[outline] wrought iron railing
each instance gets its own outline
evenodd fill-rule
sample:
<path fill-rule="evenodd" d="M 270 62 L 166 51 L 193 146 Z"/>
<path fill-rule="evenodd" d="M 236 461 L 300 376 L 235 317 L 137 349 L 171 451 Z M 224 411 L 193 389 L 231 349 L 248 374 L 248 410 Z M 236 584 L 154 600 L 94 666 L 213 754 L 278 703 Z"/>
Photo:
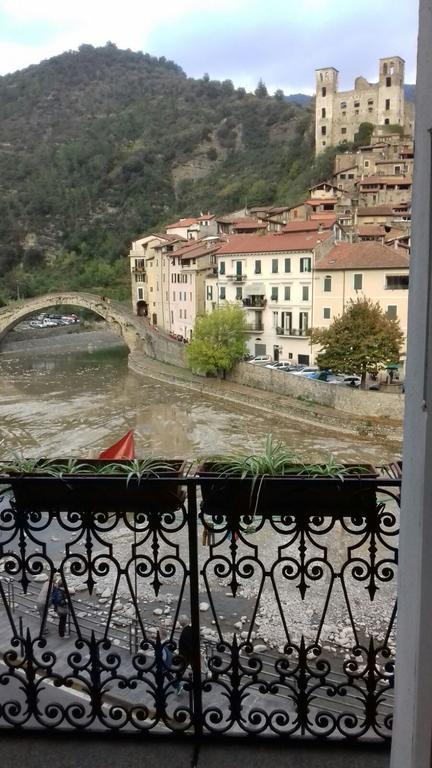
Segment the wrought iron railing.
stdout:
<path fill-rule="evenodd" d="M 189 733 L 196 735 L 231 733 L 270 734 L 286 737 L 300 736 L 387 739 L 391 736 L 396 578 L 400 480 L 389 478 L 358 480 L 291 478 L 250 482 L 223 478 L 174 480 L 145 480 L 125 486 L 124 480 L 97 477 L 90 479 L 15 479 L 13 492 L 1 492 L 0 513 L 0 728 L 27 728 Z M 59 637 L 59 615 L 50 608 L 51 585 L 61 577 L 66 596 L 66 636 Z M 188 650 L 179 655 L 179 620 L 183 613 L 190 618 Z"/>

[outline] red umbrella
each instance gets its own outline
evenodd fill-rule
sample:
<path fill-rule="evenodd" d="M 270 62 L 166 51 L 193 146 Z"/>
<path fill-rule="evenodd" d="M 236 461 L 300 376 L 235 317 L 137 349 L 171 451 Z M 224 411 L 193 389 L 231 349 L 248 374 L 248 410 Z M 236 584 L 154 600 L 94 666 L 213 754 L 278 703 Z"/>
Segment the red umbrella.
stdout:
<path fill-rule="evenodd" d="M 106 449 L 99 454 L 100 459 L 135 459 L 134 430 L 131 429 L 119 440 L 111 446 Z"/>

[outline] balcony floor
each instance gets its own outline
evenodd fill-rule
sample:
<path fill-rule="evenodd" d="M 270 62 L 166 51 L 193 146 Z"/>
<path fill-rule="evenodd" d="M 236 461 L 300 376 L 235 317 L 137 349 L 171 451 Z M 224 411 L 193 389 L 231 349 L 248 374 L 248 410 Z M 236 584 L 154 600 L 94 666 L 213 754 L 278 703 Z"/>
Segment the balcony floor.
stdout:
<path fill-rule="evenodd" d="M 339 744 L 273 744 L 269 741 L 258 742 L 227 738 L 222 741 L 210 741 L 196 749 L 193 741 L 157 738 L 144 740 L 121 738 L 110 735 L 100 737 L 83 734 L 71 736 L 2 732 L 0 743 L 0 763 L 3 768 L 46 768 L 47 763 L 65 768 L 88 768 L 141 768 L 146 765 L 156 768 L 214 768 L 242 767 L 247 764 L 249 768 L 345 768 L 348 763 L 353 768 L 388 768 L 390 761 L 389 748 L 376 746 Z"/>

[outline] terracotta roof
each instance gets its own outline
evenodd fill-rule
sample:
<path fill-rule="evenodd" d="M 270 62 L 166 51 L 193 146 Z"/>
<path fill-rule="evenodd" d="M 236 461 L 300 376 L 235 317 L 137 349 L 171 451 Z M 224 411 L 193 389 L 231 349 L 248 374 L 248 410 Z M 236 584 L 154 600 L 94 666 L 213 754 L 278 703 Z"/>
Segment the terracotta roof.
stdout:
<path fill-rule="evenodd" d="M 357 234 L 361 237 L 365 236 L 382 237 L 386 236 L 386 231 L 384 226 L 371 224 L 365 224 L 363 225 L 359 225 L 357 229 Z"/>
<path fill-rule="evenodd" d="M 356 184 L 360 186 L 366 184 L 412 184 L 412 178 L 407 176 L 394 176 L 369 176 L 364 179 L 356 181 Z"/>
<path fill-rule="evenodd" d="M 155 237 L 163 239 L 166 241 L 170 242 L 174 242 L 180 240 L 180 241 L 184 241 L 186 239 L 182 236 L 177 234 L 162 233 L 158 233 L 153 236 Z"/>
<path fill-rule="evenodd" d="M 321 225 L 326 229 L 330 229 L 337 221 L 337 219 L 332 212 L 328 218 L 324 213 L 323 215 L 317 214 L 312 214 L 311 218 L 306 221 L 291 221 L 284 225 L 283 231 L 288 233 L 293 232 L 303 232 L 318 231 Z"/>
<path fill-rule="evenodd" d="M 232 222 L 233 229 L 266 229 L 266 223 L 262 221 L 256 219 L 246 218 L 244 219 L 240 219 Z"/>
<path fill-rule="evenodd" d="M 183 227 L 188 227 L 198 223 L 202 221 L 210 220 L 216 217 L 211 214 L 208 214 L 197 217 L 189 218 L 183 218 L 173 223 L 166 226 L 166 229 L 176 228 Z"/>
<path fill-rule="evenodd" d="M 398 249 L 391 248 L 375 242 L 351 243 L 340 243 L 334 246 L 315 266 L 316 270 L 372 269 L 407 269 L 409 266 L 409 258 L 405 253 L 401 253 Z"/>
<path fill-rule="evenodd" d="M 195 241 L 195 240 L 172 252 L 171 256 L 184 259 L 189 258 L 198 258 L 201 256 L 213 253 L 219 249 L 221 245 L 221 241 L 205 241 L 201 240 Z"/>
<path fill-rule="evenodd" d="M 316 205 L 327 204 L 335 204 L 338 202 L 338 198 L 318 198 L 314 199 L 312 198 L 303 202 L 305 203 L 303 204 L 312 206 Z"/>
<path fill-rule="evenodd" d="M 330 211 L 329 212 L 325 212 L 311 213 L 310 220 L 315 222 L 324 224 L 324 223 L 328 226 L 330 226 L 338 220 L 334 212 Z"/>
<path fill-rule="evenodd" d="M 279 233 L 258 235 L 239 234 L 226 236 L 226 241 L 220 249 L 219 254 L 257 253 L 272 252 L 307 251 L 313 250 L 316 245 L 329 237 L 331 233 L 314 231 L 315 232 L 303 232 L 299 233 L 295 232 L 287 233 L 283 232 Z"/>
<path fill-rule="evenodd" d="M 309 191 L 323 187 L 329 187 L 333 189 L 337 189 L 334 185 L 328 182 L 322 182 L 320 183 L 315 185 L 309 188 Z"/>
<path fill-rule="evenodd" d="M 393 215 L 393 209 L 391 206 L 387 206 L 383 205 L 384 206 L 368 207 L 358 208 L 357 213 L 358 216 L 378 215 L 387 216 Z"/>

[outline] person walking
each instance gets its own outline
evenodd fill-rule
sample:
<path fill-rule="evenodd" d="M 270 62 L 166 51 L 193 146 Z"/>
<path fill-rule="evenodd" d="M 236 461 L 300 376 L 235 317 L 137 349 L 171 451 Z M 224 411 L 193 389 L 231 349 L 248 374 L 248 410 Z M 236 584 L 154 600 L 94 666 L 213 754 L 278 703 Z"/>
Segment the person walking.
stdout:
<path fill-rule="evenodd" d="M 59 618 L 58 632 L 60 637 L 64 638 L 69 610 L 64 587 L 62 581 L 57 581 L 53 588 L 51 601 L 55 611 Z"/>
<path fill-rule="evenodd" d="M 179 621 L 181 629 L 178 645 L 178 653 L 184 663 L 184 674 L 189 666 L 191 666 L 193 671 L 193 660 L 194 656 L 193 643 L 193 633 L 189 617 L 185 614 L 180 616 Z M 183 685 L 179 684 L 176 692 L 179 696 L 183 689 Z"/>
<path fill-rule="evenodd" d="M 48 630 L 46 626 L 47 613 L 48 607 L 50 586 L 50 582 L 48 579 L 42 586 L 37 598 L 37 609 L 40 616 L 41 624 L 41 628 L 40 630 L 41 634 L 48 634 Z"/>

